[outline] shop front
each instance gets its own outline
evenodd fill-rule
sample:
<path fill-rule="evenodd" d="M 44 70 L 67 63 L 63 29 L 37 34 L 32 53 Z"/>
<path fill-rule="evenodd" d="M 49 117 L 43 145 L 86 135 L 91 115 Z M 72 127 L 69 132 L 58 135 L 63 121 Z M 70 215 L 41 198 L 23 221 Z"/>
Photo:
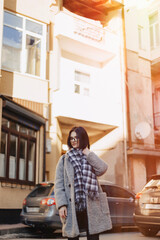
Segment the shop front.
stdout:
<path fill-rule="evenodd" d="M 0 136 L 1 140 L 0 149 L 0 196 L 1 194 L 0 203 L 0 215 L 1 223 L 5 223 L 5 219 L 12 221 L 18 221 L 19 214 L 21 210 L 23 200 L 25 197 L 35 185 L 37 183 L 45 180 L 45 119 L 41 116 L 16 103 L 10 99 L 4 96 L 0 96 L 0 115 L 1 129 Z M 12 218 L 8 218 L 8 214 L 12 213 Z"/>

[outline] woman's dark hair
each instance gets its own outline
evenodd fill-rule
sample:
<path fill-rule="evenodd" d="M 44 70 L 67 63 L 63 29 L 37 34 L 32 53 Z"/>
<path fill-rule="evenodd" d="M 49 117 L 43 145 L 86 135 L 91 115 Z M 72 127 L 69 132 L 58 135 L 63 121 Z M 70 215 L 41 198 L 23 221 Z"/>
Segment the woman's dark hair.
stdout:
<path fill-rule="evenodd" d="M 68 136 L 67 143 L 68 147 L 71 148 L 72 148 L 71 142 L 70 141 L 70 137 L 72 132 L 76 132 L 77 136 L 79 140 L 79 149 L 83 149 L 82 150 L 86 148 L 86 147 L 90 148 L 89 138 L 87 133 L 85 129 L 82 127 L 73 127 L 70 131 Z"/>

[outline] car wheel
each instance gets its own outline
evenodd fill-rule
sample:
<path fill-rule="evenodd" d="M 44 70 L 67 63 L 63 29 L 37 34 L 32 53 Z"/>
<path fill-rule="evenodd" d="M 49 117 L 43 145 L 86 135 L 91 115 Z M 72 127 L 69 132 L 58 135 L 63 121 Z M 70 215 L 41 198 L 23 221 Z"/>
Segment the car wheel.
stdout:
<path fill-rule="evenodd" d="M 158 233 L 159 229 L 160 228 L 155 228 L 143 227 L 139 227 L 139 231 L 145 236 L 153 237 L 154 236 Z"/>
<path fill-rule="evenodd" d="M 38 225 L 35 225 L 31 226 L 30 230 L 34 232 L 39 232 L 40 231 L 40 227 Z"/>

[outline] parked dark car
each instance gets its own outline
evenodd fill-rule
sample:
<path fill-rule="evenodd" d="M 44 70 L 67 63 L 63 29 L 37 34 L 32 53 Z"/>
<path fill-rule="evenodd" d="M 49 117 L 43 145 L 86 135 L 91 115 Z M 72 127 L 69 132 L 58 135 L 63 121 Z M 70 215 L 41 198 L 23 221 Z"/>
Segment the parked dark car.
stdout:
<path fill-rule="evenodd" d="M 135 223 L 138 227 L 141 233 L 146 236 L 154 236 L 159 232 L 160 228 L 160 175 L 154 175 L 150 180 L 144 187 L 141 192 L 137 193 L 135 203 L 135 210 L 134 215 Z"/>
<path fill-rule="evenodd" d="M 22 211 L 20 216 L 21 222 L 27 225 L 44 230 L 47 228 L 51 228 L 52 230 L 61 229 L 61 224 L 58 212 L 56 209 L 56 205 L 54 195 L 54 183 L 45 182 L 36 185 L 29 195 L 24 199 Z M 135 194 L 132 192 L 124 188 L 106 181 L 100 181 L 101 187 L 107 194 L 109 205 L 113 228 L 117 228 L 119 229 L 123 226 L 134 225 L 134 221 L 133 216 L 134 208 Z"/>

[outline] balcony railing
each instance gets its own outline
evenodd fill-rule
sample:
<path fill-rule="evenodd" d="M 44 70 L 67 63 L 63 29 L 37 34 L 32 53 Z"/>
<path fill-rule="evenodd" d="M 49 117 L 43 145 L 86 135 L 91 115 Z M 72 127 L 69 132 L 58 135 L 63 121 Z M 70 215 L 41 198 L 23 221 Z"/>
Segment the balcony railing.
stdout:
<path fill-rule="evenodd" d="M 104 39 L 104 33 L 105 33 L 103 29 L 104 28 L 97 27 L 99 26 L 94 26 L 79 19 L 76 19 L 75 17 L 74 22 L 74 33 L 82 36 L 85 38 L 87 38 L 97 42 L 102 42 Z"/>

